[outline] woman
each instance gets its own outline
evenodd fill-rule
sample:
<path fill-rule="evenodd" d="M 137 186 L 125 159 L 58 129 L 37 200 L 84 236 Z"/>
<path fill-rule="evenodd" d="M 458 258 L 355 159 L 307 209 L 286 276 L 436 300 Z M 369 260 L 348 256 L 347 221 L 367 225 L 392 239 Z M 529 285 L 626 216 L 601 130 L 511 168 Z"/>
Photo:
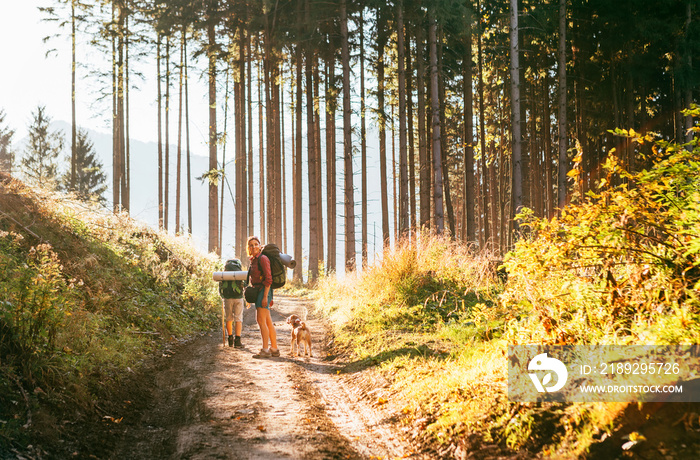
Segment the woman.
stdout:
<path fill-rule="evenodd" d="M 262 347 L 259 353 L 253 357 L 264 358 L 272 356 L 276 357 L 281 356 L 277 344 L 276 331 L 271 318 L 270 307 L 273 303 L 272 274 L 268 257 L 262 254 L 262 246 L 260 240 L 257 236 L 250 236 L 247 241 L 247 252 L 249 257 L 250 285 L 261 287 L 255 303 L 256 309 L 256 319 L 261 331 L 262 341 Z"/>

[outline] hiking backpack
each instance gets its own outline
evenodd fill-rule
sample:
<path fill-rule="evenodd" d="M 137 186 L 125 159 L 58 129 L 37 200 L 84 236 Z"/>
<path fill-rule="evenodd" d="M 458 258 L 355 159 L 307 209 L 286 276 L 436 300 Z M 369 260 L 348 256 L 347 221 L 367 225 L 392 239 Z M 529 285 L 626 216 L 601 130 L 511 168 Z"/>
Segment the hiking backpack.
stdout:
<path fill-rule="evenodd" d="M 275 243 L 268 243 L 263 248 L 261 253 L 269 258 L 272 278 L 272 283 L 271 288 L 275 289 L 283 287 L 286 282 L 286 268 L 280 257 L 280 249 Z M 258 258 L 258 268 L 261 274 L 263 272 Z"/>
<path fill-rule="evenodd" d="M 219 290 L 221 297 L 229 299 L 238 299 L 243 297 L 244 282 L 242 281 L 225 280 L 219 283 Z M 224 268 L 225 271 L 242 271 L 242 266 L 241 261 L 237 259 L 231 259 L 226 261 Z"/>

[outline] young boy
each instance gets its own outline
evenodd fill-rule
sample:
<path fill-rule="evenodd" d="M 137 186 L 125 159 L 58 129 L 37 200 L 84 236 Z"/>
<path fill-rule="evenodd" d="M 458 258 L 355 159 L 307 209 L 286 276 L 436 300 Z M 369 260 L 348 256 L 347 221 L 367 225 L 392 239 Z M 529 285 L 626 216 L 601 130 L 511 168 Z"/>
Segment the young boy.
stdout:
<path fill-rule="evenodd" d="M 219 291 L 223 301 L 223 311 L 225 319 L 225 326 L 228 337 L 228 343 L 230 347 L 243 348 L 241 340 L 244 301 L 243 298 L 243 281 L 221 281 L 219 284 Z M 225 267 L 225 271 L 240 271 L 242 267 L 240 260 L 236 259 L 231 259 L 226 262 Z M 235 322 L 235 338 L 234 335 L 234 320 Z"/>

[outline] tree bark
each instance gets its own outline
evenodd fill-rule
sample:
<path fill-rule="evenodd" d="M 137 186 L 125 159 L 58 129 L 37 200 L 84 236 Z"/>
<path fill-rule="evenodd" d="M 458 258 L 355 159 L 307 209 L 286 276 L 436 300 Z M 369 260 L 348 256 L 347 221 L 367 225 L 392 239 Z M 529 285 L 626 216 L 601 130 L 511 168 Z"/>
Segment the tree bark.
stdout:
<path fill-rule="evenodd" d="M 320 83 L 319 58 L 317 54 L 314 54 L 313 64 L 314 98 L 314 133 L 316 161 L 317 195 L 318 240 L 318 246 L 319 264 L 323 263 L 324 255 L 324 235 L 323 200 L 324 196 L 323 191 L 323 184 L 322 169 L 323 158 L 321 146 L 320 107 Z M 329 247 L 332 242 L 329 241 Z"/>
<path fill-rule="evenodd" d="M 440 109 L 439 102 L 438 79 L 437 44 L 437 26 L 435 18 L 431 14 L 429 28 L 430 54 L 431 80 L 432 140 L 432 147 L 434 172 L 434 189 L 433 200 L 435 212 L 435 230 L 438 234 L 442 234 L 444 230 L 443 189 L 441 143 Z"/>
<path fill-rule="evenodd" d="M 427 148 L 426 117 L 426 113 L 425 106 L 426 102 L 425 87 L 425 46 L 424 31 L 423 27 L 418 27 L 416 39 L 417 71 L 417 85 L 418 122 L 419 142 L 419 156 L 420 172 L 419 177 L 420 203 L 420 226 L 424 228 L 429 228 L 431 220 L 431 206 L 430 197 L 431 183 L 430 174 L 431 170 Z"/>
<path fill-rule="evenodd" d="M 480 28 L 477 40 L 478 52 L 478 68 L 479 116 L 479 126 L 480 164 L 477 168 L 479 171 L 479 198 L 478 203 L 480 208 L 478 213 L 480 225 L 479 238 L 480 247 L 484 249 L 490 237 L 487 214 L 488 210 L 486 170 L 485 164 L 486 146 L 485 121 L 485 107 L 484 100 L 485 96 L 483 66 L 483 54 L 482 31 Z M 480 1 L 477 1 L 477 8 L 479 16 L 481 15 Z"/>
<path fill-rule="evenodd" d="M 567 141 L 567 99 L 566 66 L 566 0 L 559 0 L 559 39 L 558 62 L 559 98 L 558 137 L 558 206 L 561 210 L 566 205 L 567 199 L 567 188 L 566 184 L 568 168 L 568 163 L 567 152 L 568 148 Z"/>
<path fill-rule="evenodd" d="M 215 18 L 213 14 L 217 6 L 217 0 L 211 0 L 207 27 L 208 47 L 207 51 L 208 57 L 208 81 L 209 85 L 208 89 L 209 101 L 209 171 L 216 170 L 218 166 L 217 157 L 217 134 L 216 111 L 216 63 L 215 42 L 216 38 L 215 29 Z M 208 251 L 221 255 L 221 249 L 218 244 L 219 239 L 218 230 L 219 217 L 217 200 L 218 192 L 218 186 L 216 182 L 210 181 L 209 186 L 208 233 Z"/>
<path fill-rule="evenodd" d="M 518 0 L 511 0 L 510 5 L 511 22 L 510 25 L 510 48 L 511 70 L 511 101 L 512 133 L 513 203 L 513 212 L 517 214 L 520 210 L 523 204 L 522 197 L 522 172 L 521 168 L 522 160 L 520 93 L 519 35 L 518 16 Z M 515 224 L 517 230 L 517 221 Z"/>
<path fill-rule="evenodd" d="M 317 160 L 315 140 L 315 131 L 313 68 L 314 50 L 308 40 L 305 49 L 306 118 L 307 124 L 307 161 L 308 186 L 309 234 L 309 257 L 308 280 L 311 285 L 317 281 L 319 273 L 319 246 L 318 197 L 317 188 L 318 184 L 317 171 Z M 307 29 L 310 21 L 310 0 L 305 0 L 305 22 Z"/>
<path fill-rule="evenodd" d="M 334 90 L 335 72 L 335 60 L 334 53 L 331 52 L 326 62 L 326 161 L 327 194 L 328 236 L 329 248 L 327 252 L 327 273 L 334 273 L 336 270 L 336 247 L 335 243 L 336 239 L 336 131 L 335 117 L 337 102 L 337 97 Z"/>
<path fill-rule="evenodd" d="M 252 83 L 252 64 L 253 58 L 251 52 L 251 45 L 252 35 L 248 33 L 246 39 L 246 50 L 245 52 L 248 57 L 247 62 L 247 85 L 248 89 L 247 106 L 248 134 L 248 142 L 247 146 L 248 152 L 247 170 L 248 202 L 248 221 L 247 236 L 251 236 L 255 234 L 254 214 L 254 180 L 253 165 L 254 157 L 252 139 L 253 135 L 252 126 L 252 92 L 253 88 Z M 246 4 L 246 19 L 248 16 L 248 7 Z M 241 252 L 241 258 L 245 252 L 245 250 Z"/>
<path fill-rule="evenodd" d="M 309 213 L 309 257 L 308 280 L 311 285 L 318 280 L 319 270 L 318 262 L 319 260 L 319 254 L 318 237 L 319 233 L 317 187 L 318 183 L 317 172 L 317 161 L 315 141 L 314 110 L 312 59 L 313 61 L 314 51 L 310 45 L 306 46 L 305 53 L 306 110 L 307 128 L 308 181 Z M 310 19 L 310 9 L 309 0 L 305 0 L 305 17 L 307 26 Z"/>
<path fill-rule="evenodd" d="M 247 39 L 243 24 L 239 24 L 239 38 L 238 49 L 239 53 L 238 70 L 238 92 L 236 126 L 237 139 L 236 140 L 236 175 L 237 189 L 239 193 L 236 199 L 238 206 L 237 212 L 235 217 L 237 222 L 236 229 L 236 242 L 237 254 L 244 254 L 246 250 L 247 233 L 248 223 L 248 212 L 247 208 L 248 202 L 247 170 L 248 166 L 246 159 L 246 79 L 245 66 L 246 58 L 251 59 L 245 54 Z"/>
<path fill-rule="evenodd" d="M 386 140 L 385 91 L 385 74 L 384 51 L 386 44 L 386 33 L 384 29 L 384 21 L 380 6 L 378 11 L 377 28 L 377 48 L 378 52 L 377 61 L 377 109 L 379 140 L 380 166 L 380 185 L 382 216 L 382 242 L 384 249 L 390 245 L 389 211 L 388 206 L 388 186 L 387 163 Z"/>
<path fill-rule="evenodd" d="M 408 170 L 407 135 L 406 116 L 405 48 L 404 41 L 405 36 L 403 14 L 403 2 L 399 0 L 397 4 L 397 31 L 398 65 L 398 89 L 399 111 L 399 204 L 398 235 L 401 239 L 409 228 L 409 215 Z"/>
<path fill-rule="evenodd" d="M 191 235 L 192 231 L 192 187 L 191 180 L 192 176 L 191 165 L 190 137 L 189 124 L 189 106 L 188 75 L 187 52 L 186 47 L 187 43 L 186 40 L 184 44 L 185 48 L 184 56 L 185 55 L 184 67 L 185 75 L 185 119 L 186 141 L 186 152 L 187 198 L 188 215 L 187 234 Z"/>
<path fill-rule="evenodd" d="M 71 51 L 72 55 L 71 70 L 71 115 L 72 119 L 71 128 L 71 165 L 70 186 L 70 190 L 75 190 L 76 184 L 76 175 L 77 155 L 76 146 L 77 136 L 76 113 L 76 17 L 75 8 L 76 0 L 71 0 Z"/>
<path fill-rule="evenodd" d="M 341 0 L 340 10 L 341 16 L 340 26 L 341 30 L 343 76 L 344 140 L 344 185 L 345 191 L 344 195 L 345 213 L 345 262 L 346 272 L 351 272 L 355 271 L 355 245 L 354 214 L 354 199 L 352 153 L 351 111 L 350 90 L 350 70 L 349 39 L 348 34 L 346 0 Z"/>
<path fill-rule="evenodd" d="M 473 110 L 472 61 L 473 57 L 471 44 L 472 38 L 471 20 L 468 18 L 465 25 L 466 30 L 465 45 L 465 49 L 466 53 L 463 68 L 464 114 L 464 126 L 465 130 L 464 135 L 465 148 L 464 165 L 464 182 L 465 196 L 463 210 L 463 220 L 464 224 L 463 233 L 463 239 L 468 242 L 475 242 L 474 202 L 475 198 L 474 189 L 474 139 Z"/>
<path fill-rule="evenodd" d="M 159 32 L 157 35 L 157 54 L 156 58 L 157 62 L 156 70 L 157 76 L 157 101 L 158 109 L 157 120 L 158 126 L 157 130 L 158 138 L 158 162 L 157 166 L 158 180 L 158 215 L 159 229 L 164 229 L 164 223 L 163 182 L 163 152 L 162 129 L 162 109 L 161 72 L 161 62 L 162 58 L 161 53 L 161 40 L 162 36 Z"/>
<path fill-rule="evenodd" d="M 295 141 L 296 145 L 295 149 L 294 198 L 294 239 L 295 257 L 297 261 L 303 260 L 302 241 L 302 165 L 303 161 L 302 154 L 302 83 L 303 77 L 301 44 L 297 43 L 296 48 L 296 101 L 295 110 L 296 136 Z M 296 282 L 303 282 L 303 271 L 302 264 L 299 262 L 294 270 L 293 277 Z M 302 2 L 298 2 L 299 10 Z"/>
<path fill-rule="evenodd" d="M 360 128 L 361 144 L 361 242 L 362 266 L 363 272 L 368 266 L 368 202 L 367 177 L 368 173 L 367 168 L 367 146 L 366 131 L 365 108 L 365 74 L 364 63 L 365 59 L 364 50 L 364 28 L 363 11 L 361 8 L 360 13 L 358 26 L 360 30 L 360 45 L 359 49 L 360 57 L 360 112 L 361 124 Z"/>
<path fill-rule="evenodd" d="M 266 216 L 267 212 L 267 208 L 265 204 L 266 190 L 264 150 L 264 132 L 263 99 L 262 81 L 264 80 L 262 65 L 262 61 L 260 59 L 257 72 L 258 106 L 258 122 L 259 144 L 259 171 L 258 175 L 259 189 L 259 197 L 260 235 L 267 235 L 267 221 Z"/>
<path fill-rule="evenodd" d="M 408 127 L 408 160 L 409 182 L 409 190 L 408 190 L 410 206 L 409 217 L 409 227 L 413 230 L 418 229 L 417 220 L 416 183 L 416 175 L 414 127 L 413 106 L 413 74 L 410 37 L 409 24 L 405 24 L 406 68 L 407 117 Z"/>
<path fill-rule="evenodd" d="M 180 214 L 181 208 L 180 204 L 181 190 L 181 173 L 182 161 L 181 162 L 182 145 L 183 104 L 184 74 L 184 47 L 185 35 L 184 28 L 181 33 L 180 52 L 180 63 L 178 89 L 179 93 L 178 106 L 178 126 L 176 164 L 176 191 L 175 214 L 175 229 L 176 233 L 180 233 Z"/>
<path fill-rule="evenodd" d="M 164 228 L 167 232 L 169 229 L 169 192 L 170 156 L 169 148 L 170 144 L 169 137 L 169 125 L 170 103 L 170 37 L 166 36 L 166 54 L 165 58 L 166 62 L 165 75 L 166 88 L 165 89 L 165 143 L 164 148 L 165 152 L 164 159 Z"/>

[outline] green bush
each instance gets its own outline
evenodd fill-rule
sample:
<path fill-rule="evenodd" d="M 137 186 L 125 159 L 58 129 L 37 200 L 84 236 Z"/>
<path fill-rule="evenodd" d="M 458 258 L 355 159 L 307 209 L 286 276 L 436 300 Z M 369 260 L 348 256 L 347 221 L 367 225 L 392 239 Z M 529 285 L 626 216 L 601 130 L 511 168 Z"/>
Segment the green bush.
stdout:
<path fill-rule="evenodd" d="M 505 262 L 509 275 L 508 287 L 500 299 L 505 305 L 521 311 L 527 317 L 510 330 L 510 337 L 517 342 L 574 343 L 578 342 L 601 343 L 696 343 L 700 335 L 698 289 L 700 285 L 700 150 L 695 139 L 685 146 L 655 139 L 653 134 L 641 135 L 632 131 L 616 130 L 615 134 L 627 137 L 640 144 L 651 143 L 650 169 L 634 173 L 627 171 L 615 156 L 609 156 L 604 166 L 606 174 L 597 190 L 589 193 L 581 202 L 564 208 L 559 217 L 549 220 L 536 219 L 527 213 L 521 216 L 530 235 L 520 240 Z M 692 115 L 700 116 L 700 109 L 693 108 Z"/>

